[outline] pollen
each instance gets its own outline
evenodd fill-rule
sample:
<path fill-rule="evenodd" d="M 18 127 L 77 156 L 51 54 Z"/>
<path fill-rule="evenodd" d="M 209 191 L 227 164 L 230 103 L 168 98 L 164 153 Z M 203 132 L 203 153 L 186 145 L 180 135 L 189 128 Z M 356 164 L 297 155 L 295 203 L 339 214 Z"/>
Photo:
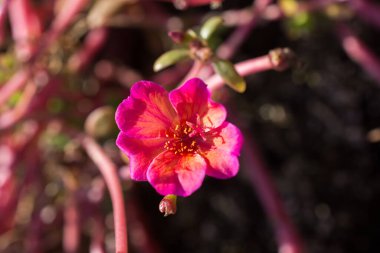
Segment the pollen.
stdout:
<path fill-rule="evenodd" d="M 196 153 L 199 149 L 198 140 L 199 142 L 199 134 L 196 133 L 193 128 L 189 126 L 185 123 L 181 124 L 177 124 L 166 131 L 165 136 L 169 139 L 165 142 L 164 147 L 165 149 L 171 151 L 175 154 L 182 155 L 192 153 Z"/>

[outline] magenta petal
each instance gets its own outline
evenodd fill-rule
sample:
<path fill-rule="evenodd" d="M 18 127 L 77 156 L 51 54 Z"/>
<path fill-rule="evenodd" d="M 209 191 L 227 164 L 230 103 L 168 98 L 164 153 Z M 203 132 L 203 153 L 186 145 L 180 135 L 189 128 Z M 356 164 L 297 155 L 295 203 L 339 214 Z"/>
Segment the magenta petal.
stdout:
<path fill-rule="evenodd" d="M 219 104 L 215 102 L 210 99 L 210 94 L 205 83 L 200 79 L 194 78 L 187 81 L 184 85 L 177 89 L 169 93 L 169 99 L 172 104 L 176 109 L 182 120 L 190 121 L 194 123 L 197 122 L 197 116 L 200 117 L 204 127 L 212 127 L 214 128 L 220 126 L 224 121 L 226 117 L 226 111 L 223 105 Z"/>
<path fill-rule="evenodd" d="M 169 93 L 169 97 L 170 101 L 175 108 L 182 119 L 195 122 L 197 118 L 197 114 L 202 117 L 207 111 L 208 107 L 208 102 L 210 95 L 205 84 L 202 80 L 197 78 L 194 78 L 189 80 L 182 86 L 174 90 Z"/>
<path fill-rule="evenodd" d="M 220 104 L 210 100 L 209 102 L 208 109 L 207 113 L 202 117 L 202 122 L 204 127 L 214 128 L 218 127 L 225 121 L 227 114 L 226 110 L 224 106 Z"/>
<path fill-rule="evenodd" d="M 146 173 L 149 166 L 153 159 L 160 153 L 164 150 L 164 145 L 165 139 L 161 138 L 157 139 L 138 139 L 129 137 L 122 132 L 118 136 L 116 142 L 117 146 L 129 157 L 130 161 L 131 179 L 138 181 L 147 181 Z"/>
<path fill-rule="evenodd" d="M 152 82 L 142 81 L 133 85 L 131 89 L 131 95 L 118 106 L 115 117 L 118 126 L 120 130 L 129 136 L 140 138 L 155 138 L 164 136 L 166 129 L 168 129 L 177 118 L 176 113 L 169 100 L 167 92 L 160 86 Z"/>
<path fill-rule="evenodd" d="M 218 149 L 208 152 L 205 156 L 205 158 L 209 165 L 205 173 L 209 176 L 221 179 L 231 178 L 237 174 L 239 169 L 239 162 L 237 156 L 231 154 L 222 150 Z"/>
<path fill-rule="evenodd" d="M 158 193 L 165 195 L 172 194 L 185 197 L 190 195 L 200 187 L 205 176 L 205 171 L 207 166 L 205 161 L 199 154 L 191 154 L 180 156 L 168 151 L 166 151 L 157 156 L 153 161 L 148 169 L 147 176 L 148 180 Z"/>
<path fill-rule="evenodd" d="M 217 149 L 220 149 L 225 151 L 233 155 L 238 156 L 240 155 L 241 148 L 243 143 L 243 136 L 240 130 L 234 125 L 228 122 L 224 122 L 220 127 L 211 131 L 207 137 L 207 142 L 213 146 Z"/>
<path fill-rule="evenodd" d="M 206 140 L 207 144 L 212 148 L 202 154 L 208 163 L 208 167 L 206 173 L 207 175 L 218 178 L 227 178 L 235 176 L 237 173 L 239 168 L 239 164 L 237 156 L 239 156 L 243 141 L 243 137 L 239 129 L 232 124 L 227 122 L 226 121 L 223 125 L 209 133 Z"/>

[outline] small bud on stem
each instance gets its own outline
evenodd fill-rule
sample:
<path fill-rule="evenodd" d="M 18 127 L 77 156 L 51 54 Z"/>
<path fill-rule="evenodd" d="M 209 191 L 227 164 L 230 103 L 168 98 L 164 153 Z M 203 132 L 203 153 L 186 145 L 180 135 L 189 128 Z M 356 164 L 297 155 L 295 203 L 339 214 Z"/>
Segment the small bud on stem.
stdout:
<path fill-rule="evenodd" d="M 174 215 L 176 212 L 176 208 L 177 210 L 176 204 L 177 196 L 175 195 L 169 194 L 171 195 L 166 195 L 161 201 L 159 204 L 159 208 L 160 212 L 164 214 L 164 218 L 165 217 L 169 215 Z"/>
<path fill-rule="evenodd" d="M 269 59 L 273 66 L 273 69 L 278 71 L 282 71 L 286 69 L 293 63 L 295 59 L 295 55 L 293 51 L 291 49 L 287 48 L 278 48 L 271 50 L 269 53 Z"/>

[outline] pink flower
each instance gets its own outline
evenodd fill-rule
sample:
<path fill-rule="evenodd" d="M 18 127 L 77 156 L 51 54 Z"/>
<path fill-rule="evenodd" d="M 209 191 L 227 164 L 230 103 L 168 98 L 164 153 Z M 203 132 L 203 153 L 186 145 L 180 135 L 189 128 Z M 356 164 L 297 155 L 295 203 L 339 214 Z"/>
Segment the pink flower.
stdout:
<path fill-rule="evenodd" d="M 131 178 L 138 181 L 147 181 L 162 195 L 174 194 L 180 196 L 189 196 L 200 187 L 206 175 L 217 178 L 224 179 L 235 176 L 239 168 L 239 162 L 237 156 L 239 156 L 243 140 L 240 130 L 230 123 L 226 122 L 226 111 L 224 106 L 215 102 L 210 99 L 210 94 L 204 82 L 197 77 L 186 82 L 183 86 L 168 93 L 160 85 L 147 81 L 141 81 L 134 84 L 131 89 L 130 96 L 119 105 L 116 112 L 116 123 L 121 131 L 116 142 L 118 146 L 130 159 Z"/>

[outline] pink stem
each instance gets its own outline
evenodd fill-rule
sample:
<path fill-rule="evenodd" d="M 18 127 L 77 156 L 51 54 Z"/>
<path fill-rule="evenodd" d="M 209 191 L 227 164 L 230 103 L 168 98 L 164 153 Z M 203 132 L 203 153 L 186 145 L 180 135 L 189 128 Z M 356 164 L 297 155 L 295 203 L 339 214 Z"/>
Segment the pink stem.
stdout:
<path fill-rule="evenodd" d="M 263 56 L 252 59 L 242 62 L 236 64 L 235 67 L 237 71 L 241 76 L 245 76 L 268 70 L 270 70 L 274 67 L 268 55 L 264 55 L 266 56 Z M 222 86 L 224 83 L 223 79 L 217 73 L 209 78 L 205 81 L 208 85 L 209 90 L 212 91 Z"/>
<path fill-rule="evenodd" d="M 12 0 L 9 6 L 9 14 L 12 31 L 13 38 L 15 42 L 15 48 L 17 57 L 22 61 L 25 61 L 29 59 L 33 53 L 35 49 L 35 45 L 34 41 L 39 38 L 42 32 L 42 25 L 39 17 L 36 11 L 32 6 L 29 0 Z"/>
<path fill-rule="evenodd" d="M 297 232 L 285 210 L 283 204 L 276 191 L 273 183 L 267 172 L 266 164 L 262 161 L 260 153 L 251 136 L 245 131 L 245 137 L 246 141 L 242 156 L 248 169 L 249 177 L 256 192 L 263 205 L 265 212 L 269 217 L 274 227 L 279 248 L 278 252 L 285 253 L 298 253 L 303 252 L 303 248 L 301 241 Z"/>
<path fill-rule="evenodd" d="M 92 138 L 88 136 L 84 136 L 82 139 L 82 144 L 89 156 L 97 166 L 102 174 L 105 180 L 107 186 L 109 190 L 113 207 L 114 213 L 115 239 L 115 243 L 116 253 L 128 253 L 127 244 L 127 229 L 125 207 L 121 184 L 119 180 L 116 166 L 109 158 L 102 149 Z"/>
<path fill-rule="evenodd" d="M 63 7 L 54 21 L 44 40 L 40 44 L 30 57 L 30 63 L 34 62 L 67 27 L 74 19 L 80 10 L 82 10 L 89 0 L 76 0 L 70 1 L 66 0 Z M 25 83 L 27 79 L 30 75 L 30 69 L 21 69 L 1 88 L 0 93 L 0 106 L 2 106 L 5 102 L 14 92 L 22 87 Z M 4 5 L 7 3 L 5 1 Z"/>
<path fill-rule="evenodd" d="M 75 191 L 70 189 L 68 195 L 69 193 L 68 199 L 66 199 L 66 204 L 64 210 L 64 218 L 63 241 L 63 247 L 65 253 L 73 253 L 77 252 L 79 247 L 80 241 L 80 222 L 78 204 L 75 197 Z"/>
<path fill-rule="evenodd" d="M 255 27 L 260 18 L 259 14 L 270 4 L 271 0 L 255 0 L 253 8 L 253 14 L 250 22 L 246 24 L 242 25 L 235 30 L 225 43 L 224 43 L 218 48 L 217 53 L 218 57 L 223 59 L 227 59 L 231 58 L 241 45 L 248 36 L 253 28 Z"/>
<path fill-rule="evenodd" d="M 352 6 L 356 11 L 359 16 L 365 21 L 366 21 L 370 24 L 372 24 L 380 28 L 380 5 L 371 2 L 366 0 L 352 0 L 350 1 Z"/>
<path fill-rule="evenodd" d="M 103 218 L 97 211 L 93 216 L 92 226 L 91 241 L 90 248 L 90 252 L 105 253 L 104 244 L 104 239 L 105 231 L 103 222 Z"/>
<path fill-rule="evenodd" d="M 198 61 L 194 61 L 193 65 L 189 71 L 180 83 L 182 84 L 188 80 L 189 79 L 197 76 L 204 65 L 202 62 Z"/>
<path fill-rule="evenodd" d="M 83 70 L 91 61 L 95 55 L 101 48 L 104 44 L 107 38 L 108 34 L 107 28 L 98 28 L 90 31 L 85 40 L 83 47 L 72 56 L 69 61 L 69 68 L 75 72 Z"/>
<path fill-rule="evenodd" d="M 62 7 L 58 13 L 57 17 L 54 20 L 52 24 L 49 32 L 49 36 L 50 40 L 55 40 L 74 20 L 74 19 L 79 12 L 88 4 L 89 0 L 65 0 Z"/>
<path fill-rule="evenodd" d="M 359 39 L 349 27 L 341 23 L 338 27 L 338 34 L 341 40 L 343 47 L 348 55 L 352 60 L 356 62 L 376 80 L 378 85 L 380 85 L 380 61 L 372 51 Z"/>
<path fill-rule="evenodd" d="M 87 4 L 90 0 L 66 0 L 64 3 L 57 16 L 54 20 L 50 28 L 47 32 L 44 38 L 42 38 L 38 47 L 34 52 L 30 60 L 32 62 L 36 60 L 59 36 L 74 20 L 77 15 Z"/>

